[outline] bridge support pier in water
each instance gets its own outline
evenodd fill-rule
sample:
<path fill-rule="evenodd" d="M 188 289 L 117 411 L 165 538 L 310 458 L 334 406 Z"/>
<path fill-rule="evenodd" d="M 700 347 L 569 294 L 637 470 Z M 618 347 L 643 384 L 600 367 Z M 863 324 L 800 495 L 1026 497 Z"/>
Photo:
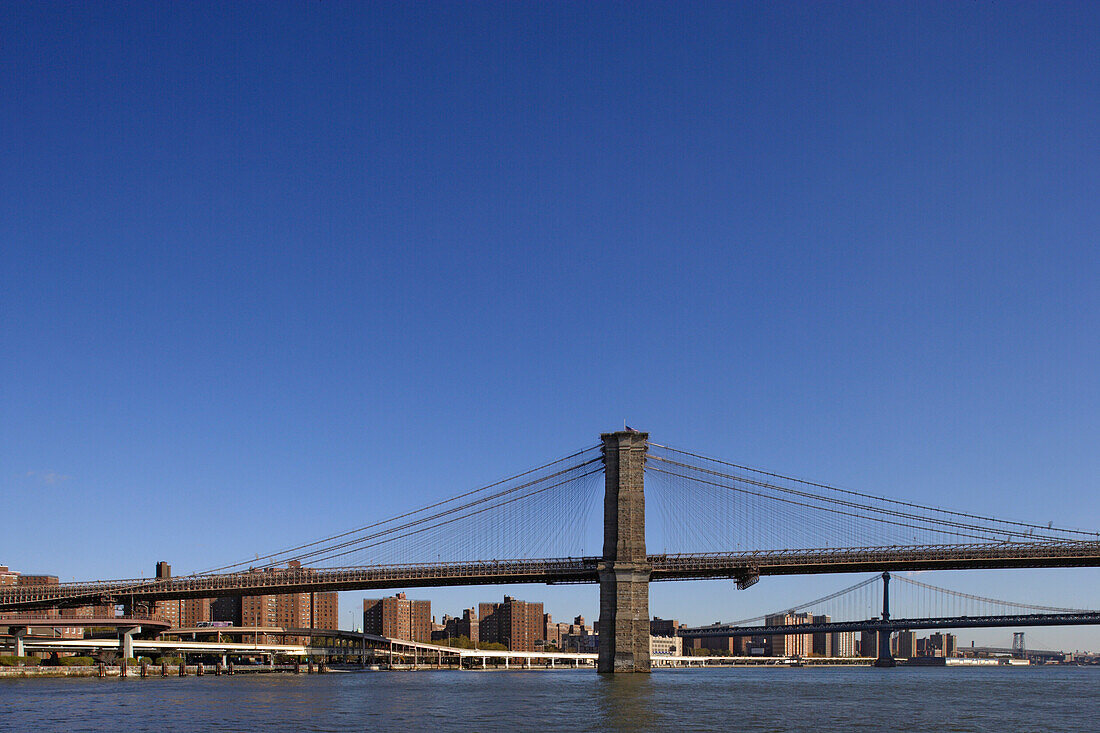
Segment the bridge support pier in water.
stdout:
<path fill-rule="evenodd" d="M 878 630 L 877 647 L 877 658 L 873 666 L 880 668 L 891 668 L 896 666 L 896 662 L 891 653 L 891 631 L 887 628 L 882 628 Z M 890 621 L 889 600 L 889 583 L 890 577 L 889 572 L 883 572 L 882 576 L 883 582 L 883 602 L 882 620 L 885 625 Z"/>
<path fill-rule="evenodd" d="M 649 434 L 635 431 L 602 434 L 605 471 L 604 542 L 602 561 L 599 566 L 600 602 L 598 671 L 602 673 L 650 672 L 648 588 L 651 570 L 646 553 L 645 536 L 644 469 Z"/>

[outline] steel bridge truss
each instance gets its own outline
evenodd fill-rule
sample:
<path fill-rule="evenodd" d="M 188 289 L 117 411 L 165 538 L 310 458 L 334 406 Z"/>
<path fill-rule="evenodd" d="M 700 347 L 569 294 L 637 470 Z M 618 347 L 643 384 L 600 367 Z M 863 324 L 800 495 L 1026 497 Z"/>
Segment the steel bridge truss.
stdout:
<path fill-rule="evenodd" d="M 876 619 L 840 622 L 750 626 L 733 626 L 719 625 L 681 629 L 678 635 L 687 638 L 741 637 L 775 635 L 791 635 L 839 632 L 925 630 L 961 628 L 1016 627 L 1084 625 L 1100 624 L 1100 612 L 1091 611 L 1074 613 L 1047 613 L 980 616 L 906 618 L 891 619 L 887 621 Z"/>
<path fill-rule="evenodd" d="M 160 579 L 134 579 L 0 588 L 0 612 L 84 606 L 102 603 L 149 603 L 162 600 L 329 591 L 524 583 L 598 583 L 600 557 L 583 557 L 448 563 L 412 564 L 324 569 L 294 568 L 266 568 L 261 570 Z M 1100 541 L 1030 543 L 982 543 L 963 545 L 926 545 L 756 551 L 722 553 L 649 555 L 650 580 L 731 579 L 744 589 L 766 575 L 850 573 L 889 570 L 924 570 L 1100 566 Z"/>

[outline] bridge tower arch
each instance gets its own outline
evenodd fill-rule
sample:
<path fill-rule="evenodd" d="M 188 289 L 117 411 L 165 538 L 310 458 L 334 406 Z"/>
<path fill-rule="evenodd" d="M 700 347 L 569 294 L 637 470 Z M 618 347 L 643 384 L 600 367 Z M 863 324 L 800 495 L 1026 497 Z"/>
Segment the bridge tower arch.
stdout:
<path fill-rule="evenodd" d="M 600 601 L 598 671 L 602 673 L 650 672 L 648 588 L 651 570 L 645 544 L 644 466 L 648 443 L 648 433 L 628 430 L 601 435 L 605 470 L 604 541 L 602 559 L 599 567 Z"/>

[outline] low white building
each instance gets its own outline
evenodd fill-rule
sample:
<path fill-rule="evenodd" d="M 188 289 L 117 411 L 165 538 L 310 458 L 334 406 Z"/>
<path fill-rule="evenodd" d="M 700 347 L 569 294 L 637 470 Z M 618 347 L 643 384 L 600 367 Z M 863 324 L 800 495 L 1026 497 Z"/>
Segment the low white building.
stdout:
<path fill-rule="evenodd" d="M 683 644 L 682 638 L 678 637 L 672 637 L 654 636 L 650 635 L 650 652 L 651 656 L 682 656 Z"/>

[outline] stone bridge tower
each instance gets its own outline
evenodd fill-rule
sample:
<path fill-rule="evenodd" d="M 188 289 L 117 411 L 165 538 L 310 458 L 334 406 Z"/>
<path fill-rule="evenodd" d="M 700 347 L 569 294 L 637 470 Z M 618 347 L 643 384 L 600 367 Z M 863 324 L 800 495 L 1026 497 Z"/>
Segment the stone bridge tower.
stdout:
<path fill-rule="evenodd" d="M 644 467 L 649 433 L 624 431 L 602 434 L 605 471 L 604 542 L 602 560 L 599 567 L 600 601 L 598 672 L 650 672 L 648 589 L 651 569 L 647 556 L 645 538 Z"/>

